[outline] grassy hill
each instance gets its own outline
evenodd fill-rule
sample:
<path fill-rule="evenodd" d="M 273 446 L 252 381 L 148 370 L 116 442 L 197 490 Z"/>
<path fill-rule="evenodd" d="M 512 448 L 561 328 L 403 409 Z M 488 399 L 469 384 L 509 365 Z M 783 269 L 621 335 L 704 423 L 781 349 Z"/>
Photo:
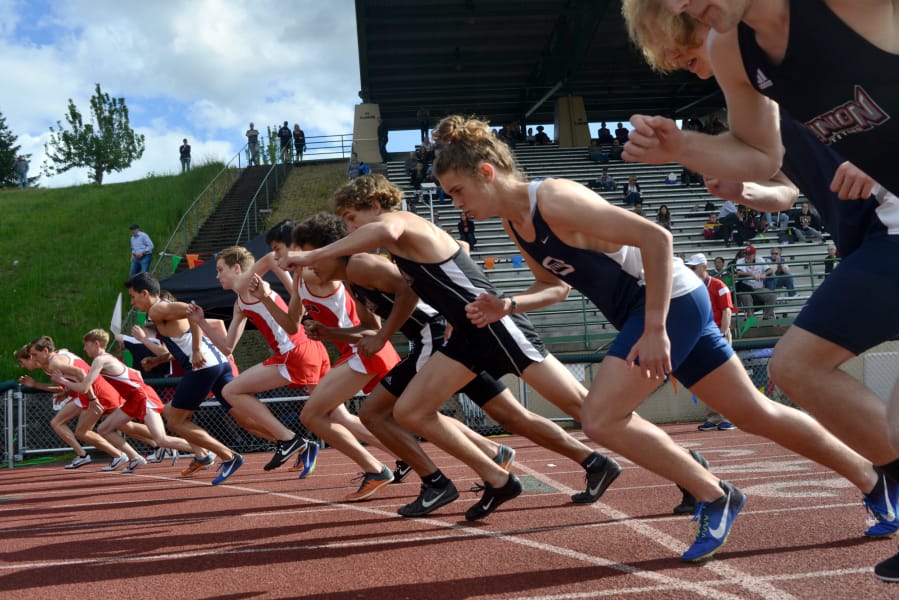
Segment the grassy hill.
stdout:
<path fill-rule="evenodd" d="M 51 335 L 59 346 L 80 350 L 82 334 L 93 327 L 108 327 L 116 298 L 129 274 L 130 264 L 129 225 L 136 222 L 149 234 L 157 246 L 163 245 L 185 210 L 224 165 L 215 163 L 195 167 L 185 175 L 154 177 L 122 184 L 88 185 L 56 189 L 6 190 L 0 193 L 0 301 L 5 315 L 0 322 L 3 358 L 0 362 L 0 381 L 18 376 L 22 371 L 11 355 L 16 348 L 40 335 Z"/>

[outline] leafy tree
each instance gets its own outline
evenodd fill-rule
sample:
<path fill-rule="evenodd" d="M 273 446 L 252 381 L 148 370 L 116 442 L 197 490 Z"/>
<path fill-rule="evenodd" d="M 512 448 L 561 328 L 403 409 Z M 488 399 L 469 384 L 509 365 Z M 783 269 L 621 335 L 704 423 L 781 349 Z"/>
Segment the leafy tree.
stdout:
<path fill-rule="evenodd" d="M 17 136 L 12 133 L 7 127 L 5 118 L 0 112 L 0 188 L 14 187 L 18 187 L 18 176 L 16 172 L 14 164 L 17 158 L 20 154 L 20 145 L 16 145 Z M 39 177 L 35 176 L 28 179 L 29 185 L 34 185 Z M 25 154 L 25 159 L 30 159 L 31 154 Z"/>
<path fill-rule="evenodd" d="M 124 98 L 112 98 L 102 91 L 98 82 L 95 95 L 91 99 L 91 123 L 84 123 L 81 114 L 70 98 L 66 117 L 70 130 L 64 129 L 61 122 L 57 121 L 57 128 L 50 127 L 51 137 L 45 147 L 48 161 L 43 164 L 43 173 L 49 176 L 67 171 L 72 168 L 85 167 L 90 168 L 89 179 L 101 185 L 104 173 L 118 172 L 128 167 L 144 153 L 144 136 L 135 133 L 130 127 L 128 111 Z"/>

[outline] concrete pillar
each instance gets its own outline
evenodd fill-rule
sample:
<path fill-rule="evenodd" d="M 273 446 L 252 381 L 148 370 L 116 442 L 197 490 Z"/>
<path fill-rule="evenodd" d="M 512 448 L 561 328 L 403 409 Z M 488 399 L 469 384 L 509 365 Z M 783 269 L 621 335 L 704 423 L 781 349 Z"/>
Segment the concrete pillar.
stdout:
<path fill-rule="evenodd" d="M 555 141 L 562 147 L 589 147 L 590 139 L 589 125 L 586 115 L 583 98 L 578 96 L 557 97 L 554 112 L 554 127 Z"/>
<path fill-rule="evenodd" d="M 353 150 L 357 153 L 360 160 L 370 165 L 375 165 L 381 163 L 381 157 L 378 149 L 377 134 L 378 120 L 380 116 L 379 105 L 374 103 L 363 103 L 355 106 L 353 133 Z"/>

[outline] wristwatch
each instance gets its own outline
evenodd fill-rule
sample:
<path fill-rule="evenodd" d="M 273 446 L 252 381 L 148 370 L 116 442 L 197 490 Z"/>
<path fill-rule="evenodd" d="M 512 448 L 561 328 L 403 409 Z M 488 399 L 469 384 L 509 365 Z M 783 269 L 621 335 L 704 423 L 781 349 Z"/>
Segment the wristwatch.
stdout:
<path fill-rule="evenodd" d="M 517 308 L 517 302 L 514 296 L 509 296 L 510 302 L 510 306 L 509 313 L 510 315 L 515 313 Z"/>

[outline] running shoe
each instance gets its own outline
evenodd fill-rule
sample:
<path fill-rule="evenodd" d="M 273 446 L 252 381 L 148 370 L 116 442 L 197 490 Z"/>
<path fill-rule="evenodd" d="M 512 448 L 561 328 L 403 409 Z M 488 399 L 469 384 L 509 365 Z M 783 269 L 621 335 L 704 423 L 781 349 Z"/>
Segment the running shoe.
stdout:
<path fill-rule="evenodd" d="M 571 496 L 572 501 L 576 503 L 595 503 L 620 474 L 623 470 L 618 463 L 613 459 L 609 457 L 604 457 L 594 452 L 590 462 L 588 462 L 585 478 L 587 486 L 585 491 L 577 493 Z"/>
<path fill-rule="evenodd" d="M 412 471 L 412 467 L 406 462 L 401 460 L 397 460 L 395 468 L 393 472 L 394 478 L 391 482 L 393 484 L 401 483 L 404 478 Z"/>
<path fill-rule="evenodd" d="M 717 425 L 717 429 L 721 431 L 728 431 L 737 429 L 737 427 L 733 424 L 727 420 L 723 420 Z"/>
<path fill-rule="evenodd" d="M 145 457 L 148 463 L 160 463 L 165 457 L 166 452 L 166 448 L 158 447 L 153 452 L 149 454 Z"/>
<path fill-rule="evenodd" d="M 883 473 L 878 470 L 878 481 L 871 493 L 865 495 L 863 499 L 869 518 L 869 526 L 863 535 L 876 538 L 885 538 L 893 536 L 899 528 L 899 516 L 897 512 L 899 508 L 899 486 Z"/>
<path fill-rule="evenodd" d="M 75 469 L 90 463 L 92 462 L 91 456 L 87 454 L 83 456 L 76 456 L 69 464 L 64 467 L 66 469 Z"/>
<path fill-rule="evenodd" d="M 673 509 L 674 514 L 686 515 L 695 513 L 698 503 L 694 496 L 684 488 L 677 486 L 682 493 L 682 502 Z M 689 452 L 692 458 L 698 462 L 701 466 L 707 470 L 709 469 L 709 463 L 698 451 L 690 450 Z"/>
<path fill-rule="evenodd" d="M 122 453 L 117 457 L 113 458 L 107 466 L 101 468 L 101 471 L 106 472 L 114 471 L 124 464 L 128 462 L 127 454 Z"/>
<path fill-rule="evenodd" d="M 367 498 L 392 481 L 394 476 L 392 471 L 384 465 L 379 473 L 373 473 L 365 472 L 353 479 L 353 481 L 362 480 L 357 491 L 347 495 L 345 501 L 359 501 Z"/>
<path fill-rule="evenodd" d="M 302 452 L 298 454 L 298 462 L 301 466 L 300 470 L 299 479 L 305 479 L 313 473 L 316 467 L 317 461 L 317 457 L 319 453 L 319 447 L 317 442 L 309 440 L 307 440 L 306 445 Z"/>
<path fill-rule="evenodd" d="M 221 462 L 218 469 L 219 475 L 212 480 L 211 485 L 218 485 L 224 482 L 230 477 L 243 465 L 244 461 L 243 457 L 235 452 L 231 460 Z"/>
<path fill-rule="evenodd" d="M 177 449 L 168 449 L 167 453 L 171 456 L 172 460 L 171 465 L 175 466 L 178 461 L 180 457 L 179 452 Z"/>
<path fill-rule="evenodd" d="M 181 471 L 181 476 L 190 476 L 197 471 L 201 469 L 205 469 L 207 470 L 215 464 L 216 456 L 213 452 L 208 452 L 206 456 L 202 459 L 194 458 L 185 469 Z"/>
<path fill-rule="evenodd" d="M 875 576 L 884 581 L 891 582 L 899 582 L 899 552 L 897 554 L 877 564 L 874 569 Z"/>
<path fill-rule="evenodd" d="M 424 517 L 437 509 L 458 499 L 459 493 L 454 485 L 451 481 L 446 480 L 446 485 L 442 487 L 432 486 L 422 483 L 419 496 L 415 501 L 398 509 L 398 513 L 402 516 L 411 518 L 420 517 Z"/>
<path fill-rule="evenodd" d="M 273 470 L 279 467 L 289 460 L 292 456 L 302 448 L 306 441 L 299 435 L 295 435 L 293 439 L 285 441 L 281 440 L 277 441 L 275 452 L 271 459 L 264 467 L 265 471 Z"/>
<path fill-rule="evenodd" d="M 697 430 L 702 431 L 712 431 L 717 430 L 718 424 L 711 421 L 706 421 L 697 427 Z"/>
<path fill-rule="evenodd" d="M 510 471 L 513 462 L 517 451 L 510 447 L 505 445 L 500 445 L 497 455 L 494 457 L 493 461 L 499 466 L 506 471 Z"/>
<path fill-rule="evenodd" d="M 523 489 L 520 481 L 513 473 L 509 473 L 508 481 L 501 487 L 495 488 L 485 481 L 484 485 L 475 485 L 470 491 L 479 491 L 483 490 L 483 495 L 479 501 L 467 510 L 465 516 L 467 521 L 473 521 L 485 518 L 495 510 L 501 504 L 518 496 L 522 493 Z"/>
<path fill-rule="evenodd" d="M 745 504 L 746 496 L 734 485 L 722 480 L 718 483 L 724 492 L 723 496 L 710 503 L 700 502 L 692 520 L 698 521 L 698 531 L 696 539 L 689 549 L 682 556 L 682 560 L 688 562 L 697 562 L 710 558 L 726 541 L 732 528 L 735 519 Z"/>
<path fill-rule="evenodd" d="M 124 474 L 128 474 L 132 473 L 139 467 L 147 464 L 147 460 L 143 457 L 138 455 L 130 460 L 125 468 L 122 472 Z"/>

